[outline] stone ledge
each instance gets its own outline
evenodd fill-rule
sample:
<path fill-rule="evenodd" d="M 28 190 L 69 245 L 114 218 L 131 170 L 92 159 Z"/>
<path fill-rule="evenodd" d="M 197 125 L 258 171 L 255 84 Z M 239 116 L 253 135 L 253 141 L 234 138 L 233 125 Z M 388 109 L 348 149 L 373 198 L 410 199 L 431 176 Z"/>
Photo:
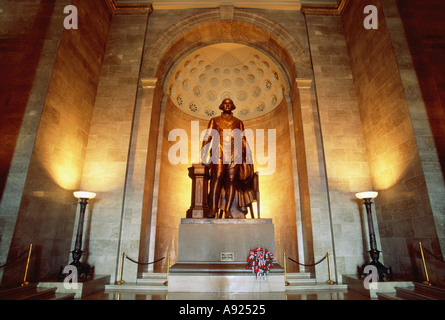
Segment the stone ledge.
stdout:
<path fill-rule="evenodd" d="M 377 293 L 392 293 L 396 292 L 395 287 L 410 287 L 414 286 L 413 282 L 409 280 L 399 279 L 401 280 L 393 280 L 373 282 L 369 282 L 369 289 L 364 288 L 364 280 L 356 275 L 343 275 L 342 277 L 343 283 L 347 284 L 350 289 L 373 299 L 378 298 Z"/>
<path fill-rule="evenodd" d="M 206 274 L 213 275 L 211 274 L 222 275 L 226 274 L 237 275 L 253 275 L 251 269 L 246 269 L 247 263 L 225 263 L 209 262 L 205 263 L 201 262 L 194 263 L 186 262 L 188 263 L 180 262 L 172 266 L 169 270 L 170 274 Z M 275 263 L 274 264 L 275 267 L 270 270 L 270 274 L 284 274 L 284 269 L 279 265 Z"/>
<path fill-rule="evenodd" d="M 284 278 L 284 274 L 268 274 L 265 279 L 256 279 L 255 275 L 251 273 L 250 276 L 246 275 L 231 275 L 228 273 L 223 275 L 219 274 L 211 275 L 197 275 L 171 274 L 168 283 L 168 291 L 171 292 L 249 292 L 285 292 Z"/>
<path fill-rule="evenodd" d="M 80 299 L 87 296 L 91 294 L 105 289 L 106 285 L 110 283 L 110 275 L 105 275 L 101 276 L 99 275 L 85 281 L 76 283 L 78 284 L 77 289 L 73 288 L 65 288 L 65 283 L 62 281 L 45 281 L 39 282 L 38 287 L 41 288 L 57 288 L 56 293 L 75 293 L 74 299 Z M 73 285 L 70 282 L 69 285 Z"/>
<path fill-rule="evenodd" d="M 216 224 L 231 224 L 235 225 L 254 224 L 272 224 L 272 219 L 214 219 L 208 218 L 210 219 L 187 218 L 184 218 L 182 219 L 181 220 L 181 224 L 211 224 L 209 225 Z"/>

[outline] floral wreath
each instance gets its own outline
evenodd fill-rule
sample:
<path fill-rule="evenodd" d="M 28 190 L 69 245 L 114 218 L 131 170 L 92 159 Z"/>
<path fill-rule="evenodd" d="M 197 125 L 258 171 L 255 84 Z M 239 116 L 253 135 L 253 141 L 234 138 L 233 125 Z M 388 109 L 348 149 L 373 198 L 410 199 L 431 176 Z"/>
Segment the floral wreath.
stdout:
<path fill-rule="evenodd" d="M 270 269 L 275 267 L 273 263 L 274 257 L 273 253 L 261 247 L 257 247 L 256 249 L 250 251 L 249 255 L 247 259 L 248 265 L 246 266 L 246 270 L 251 269 L 254 274 L 256 274 L 256 278 L 263 276 L 265 280 L 266 275 L 270 270 Z"/>

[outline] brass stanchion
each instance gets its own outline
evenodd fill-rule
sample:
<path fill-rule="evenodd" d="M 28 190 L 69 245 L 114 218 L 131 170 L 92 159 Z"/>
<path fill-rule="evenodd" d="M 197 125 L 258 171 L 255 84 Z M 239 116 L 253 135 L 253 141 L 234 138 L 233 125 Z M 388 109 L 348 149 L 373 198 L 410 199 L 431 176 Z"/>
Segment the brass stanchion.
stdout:
<path fill-rule="evenodd" d="M 289 286 L 290 284 L 287 280 L 287 268 L 286 253 L 284 253 L 284 274 L 285 286 Z"/>
<path fill-rule="evenodd" d="M 29 268 L 30 259 L 33 245 L 31 244 L 30 243 L 29 249 L 27 261 L 25 271 L 23 283 L 21 285 L 22 287 L 31 284 L 27 281 L 27 277 Z"/>
<path fill-rule="evenodd" d="M 168 257 L 167 261 L 168 259 L 167 264 L 167 279 L 163 284 L 166 286 L 168 286 L 169 273 L 170 259 L 168 255 L 167 259 Z"/>
<path fill-rule="evenodd" d="M 125 283 L 125 281 L 123 281 L 123 271 L 125 256 L 125 252 L 123 252 L 121 258 L 120 272 L 120 276 L 119 280 L 114 283 L 117 285 L 121 285 Z"/>
<path fill-rule="evenodd" d="M 336 283 L 332 280 L 331 276 L 331 272 L 330 255 L 328 251 L 326 254 L 328 260 L 328 264 L 329 280 L 325 282 L 330 285 L 332 285 Z"/>
<path fill-rule="evenodd" d="M 424 256 L 423 249 L 421 242 L 419 242 L 419 244 L 422 260 L 425 274 L 426 278 L 426 281 L 423 281 L 422 283 L 427 285 L 431 285 L 430 281 L 429 283 L 429 278 L 427 269 Z"/>

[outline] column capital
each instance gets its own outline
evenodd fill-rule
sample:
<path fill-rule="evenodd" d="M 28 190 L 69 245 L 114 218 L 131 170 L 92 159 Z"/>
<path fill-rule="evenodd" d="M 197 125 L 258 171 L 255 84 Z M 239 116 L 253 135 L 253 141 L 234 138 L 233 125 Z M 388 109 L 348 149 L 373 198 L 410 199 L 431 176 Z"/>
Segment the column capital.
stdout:
<path fill-rule="evenodd" d="M 156 78 L 141 78 L 140 82 L 142 87 L 145 89 L 154 89 L 156 87 L 158 79 Z"/>
<path fill-rule="evenodd" d="M 312 86 L 313 79 L 311 78 L 296 78 L 295 81 L 296 84 L 298 89 L 310 89 Z"/>

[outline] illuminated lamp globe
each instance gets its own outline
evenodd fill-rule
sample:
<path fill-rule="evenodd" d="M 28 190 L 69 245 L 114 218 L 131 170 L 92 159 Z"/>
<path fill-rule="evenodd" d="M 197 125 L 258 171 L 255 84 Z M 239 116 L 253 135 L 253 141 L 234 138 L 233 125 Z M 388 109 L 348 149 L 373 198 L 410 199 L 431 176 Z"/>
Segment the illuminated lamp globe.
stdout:
<path fill-rule="evenodd" d="M 96 195 L 95 193 L 83 191 L 76 191 L 75 193 L 74 191 L 74 196 L 79 199 L 93 199 Z"/>
<path fill-rule="evenodd" d="M 366 191 L 368 192 L 364 192 L 356 193 L 356 197 L 359 199 L 373 199 L 377 197 L 378 196 L 378 192 L 372 191 Z"/>

